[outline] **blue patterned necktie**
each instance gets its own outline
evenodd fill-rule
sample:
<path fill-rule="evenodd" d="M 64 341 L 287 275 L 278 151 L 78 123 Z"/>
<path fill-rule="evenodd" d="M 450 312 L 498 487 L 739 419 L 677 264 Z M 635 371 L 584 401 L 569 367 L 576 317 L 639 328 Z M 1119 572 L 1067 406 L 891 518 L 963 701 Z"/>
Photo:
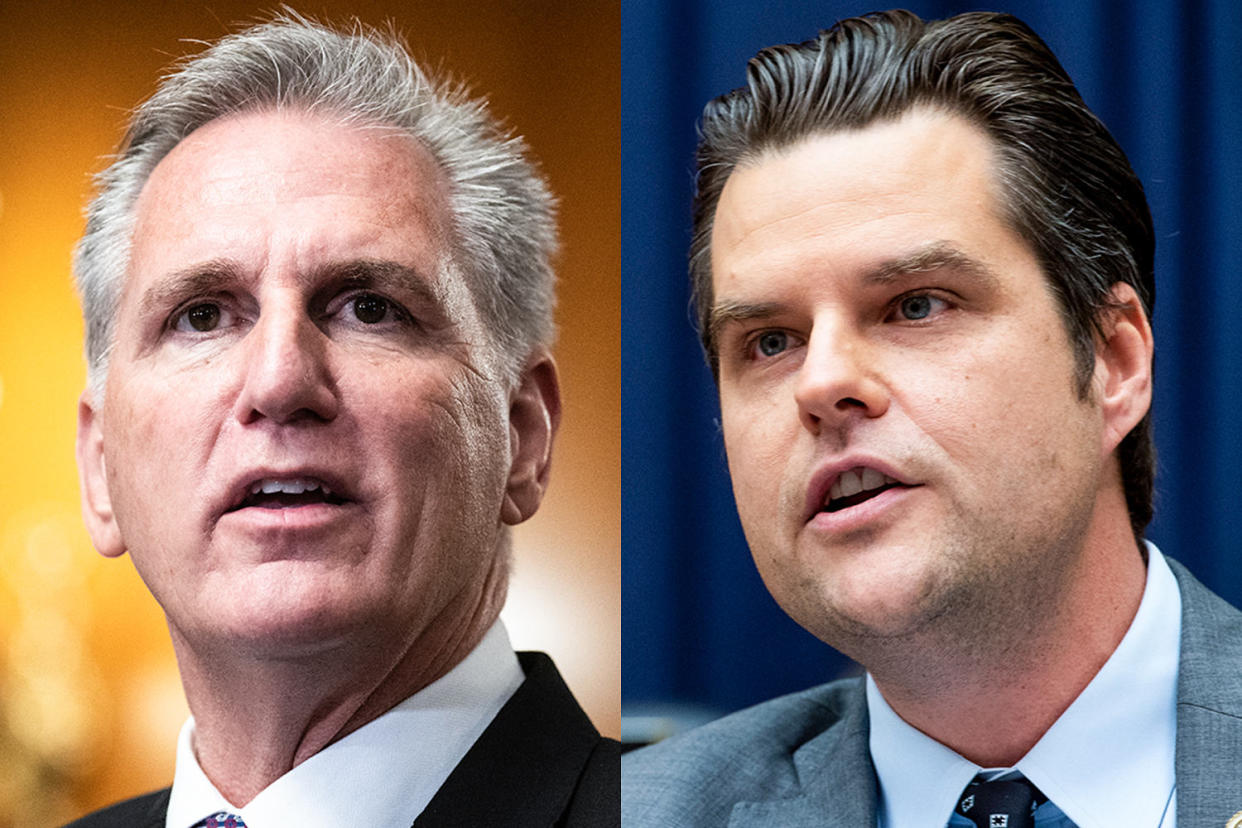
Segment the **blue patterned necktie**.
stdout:
<path fill-rule="evenodd" d="M 1047 799 L 1027 780 L 1019 774 L 994 781 L 985 781 L 980 777 L 976 777 L 963 792 L 955 809 L 956 813 L 967 818 L 978 828 L 1035 828 L 1034 810 Z"/>
<path fill-rule="evenodd" d="M 246 828 L 245 824 L 241 817 L 222 811 L 209 816 L 195 824 L 192 828 Z"/>

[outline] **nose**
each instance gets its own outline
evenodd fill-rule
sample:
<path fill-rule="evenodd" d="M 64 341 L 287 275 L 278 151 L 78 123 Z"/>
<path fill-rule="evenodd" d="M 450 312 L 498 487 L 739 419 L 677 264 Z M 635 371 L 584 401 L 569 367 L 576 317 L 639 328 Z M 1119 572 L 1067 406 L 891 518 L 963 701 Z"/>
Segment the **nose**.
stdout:
<path fill-rule="evenodd" d="M 880 417 L 887 411 L 891 401 L 890 389 L 880 375 L 873 346 L 854 334 L 835 327 L 813 331 L 797 379 L 795 396 L 801 422 L 807 430 L 816 435 L 825 429 L 838 428 L 854 420 Z"/>
<path fill-rule="evenodd" d="M 245 362 L 242 388 L 236 401 L 235 417 L 245 425 L 265 418 L 282 424 L 300 420 L 329 421 L 336 417 L 339 407 L 337 391 L 328 363 L 329 339 L 294 298 L 283 301 L 272 301 L 261 312 L 257 323 L 247 334 L 242 353 Z"/>

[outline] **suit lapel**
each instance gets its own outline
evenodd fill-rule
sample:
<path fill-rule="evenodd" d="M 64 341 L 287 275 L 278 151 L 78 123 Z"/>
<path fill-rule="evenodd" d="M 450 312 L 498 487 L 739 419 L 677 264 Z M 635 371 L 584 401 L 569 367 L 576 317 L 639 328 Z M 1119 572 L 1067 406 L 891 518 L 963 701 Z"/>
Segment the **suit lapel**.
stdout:
<path fill-rule="evenodd" d="M 164 828 L 170 796 L 170 788 L 165 789 L 124 801 L 86 816 L 64 827 L 66 828 Z"/>
<path fill-rule="evenodd" d="M 1242 613 L 1205 588 L 1176 561 L 1168 560 L 1179 583 L 1183 604 L 1178 696 L 1176 766 L 1177 794 L 1177 823 L 1183 828 L 1222 828 L 1230 817 L 1242 809 Z"/>
<path fill-rule="evenodd" d="M 165 828 L 168 807 L 170 800 L 171 788 L 167 788 L 153 794 L 145 817 L 139 824 L 145 825 L 149 828 Z"/>
<path fill-rule="evenodd" d="M 791 795 L 737 803 L 732 810 L 728 828 L 761 828 L 778 825 L 782 828 L 856 828 L 876 825 L 877 785 L 869 751 L 868 720 L 863 683 L 859 681 L 838 724 L 796 749 L 791 757 L 800 788 Z"/>
<path fill-rule="evenodd" d="M 1203 586 L 1177 562 L 1166 558 L 1178 581 L 1182 599 L 1182 630 L 1179 668 L 1176 751 L 1177 821 L 1180 828 L 1223 828 L 1233 815 L 1242 810 L 1242 614 Z M 877 786 L 869 755 L 866 708 L 860 683 L 858 697 L 839 724 L 799 748 L 791 757 L 799 783 L 797 790 L 734 805 L 729 823 L 730 828 L 838 826 L 844 828 L 875 825 Z"/>
<path fill-rule="evenodd" d="M 438 791 L 411 828 L 446 828 L 453 826 L 505 825 L 514 828 L 545 828 L 556 824 L 565 810 L 590 755 L 600 741 L 599 734 L 574 699 L 548 657 L 541 653 L 518 653 L 526 678 Z"/>

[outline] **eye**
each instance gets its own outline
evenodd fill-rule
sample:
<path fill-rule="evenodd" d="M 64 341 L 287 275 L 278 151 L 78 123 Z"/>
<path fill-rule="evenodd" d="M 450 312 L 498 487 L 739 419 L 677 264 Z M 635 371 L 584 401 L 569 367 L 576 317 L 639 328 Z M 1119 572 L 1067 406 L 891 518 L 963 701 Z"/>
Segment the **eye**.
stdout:
<path fill-rule="evenodd" d="M 903 297 L 897 302 L 896 312 L 899 317 L 907 321 L 919 321 L 927 318 L 938 312 L 942 311 L 948 307 L 948 303 L 943 299 L 927 293 L 917 293 Z"/>
<path fill-rule="evenodd" d="M 211 332 L 217 330 L 222 324 L 229 325 L 232 317 L 216 302 L 201 302 L 190 306 L 177 315 L 173 325 L 174 329 L 181 332 Z"/>
<path fill-rule="evenodd" d="M 353 316 L 360 322 L 369 325 L 374 325 L 386 322 L 400 321 L 405 316 L 403 311 L 391 301 L 379 295 L 368 293 L 364 293 L 352 297 L 347 303 L 347 307 L 351 308 Z"/>
<path fill-rule="evenodd" d="M 769 330 L 761 333 L 752 343 L 753 352 L 758 356 L 768 358 L 779 355 L 790 347 L 790 338 L 787 332 L 776 330 Z"/>

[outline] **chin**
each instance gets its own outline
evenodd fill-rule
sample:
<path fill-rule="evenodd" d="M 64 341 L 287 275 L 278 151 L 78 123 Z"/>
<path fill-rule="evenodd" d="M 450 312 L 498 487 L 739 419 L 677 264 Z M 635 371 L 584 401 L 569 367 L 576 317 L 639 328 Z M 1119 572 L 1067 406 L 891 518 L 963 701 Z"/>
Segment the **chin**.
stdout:
<path fill-rule="evenodd" d="M 877 566 L 874 561 L 860 561 L 859 566 L 828 573 L 815 573 L 784 591 L 787 597 L 778 597 L 778 603 L 799 623 L 818 638 L 856 658 L 853 643 L 879 639 L 898 639 L 913 636 L 928 629 L 944 614 L 949 603 L 937 574 L 921 567 L 901 566 Z"/>
<path fill-rule="evenodd" d="M 345 646 L 357 646 L 380 628 L 374 609 L 356 598 L 304 590 L 300 594 L 288 589 L 278 596 L 269 596 L 264 600 L 232 603 L 227 614 L 219 613 L 201 621 L 198 626 L 204 637 L 237 654 L 246 653 L 253 657 L 294 658 L 312 656 Z"/>
<path fill-rule="evenodd" d="M 836 636 L 845 640 L 867 640 L 908 638 L 928 629 L 943 613 L 942 608 L 925 606 L 906 602 L 895 603 L 872 600 L 867 602 L 825 604 L 822 615 L 827 622 L 827 626 Z"/>

